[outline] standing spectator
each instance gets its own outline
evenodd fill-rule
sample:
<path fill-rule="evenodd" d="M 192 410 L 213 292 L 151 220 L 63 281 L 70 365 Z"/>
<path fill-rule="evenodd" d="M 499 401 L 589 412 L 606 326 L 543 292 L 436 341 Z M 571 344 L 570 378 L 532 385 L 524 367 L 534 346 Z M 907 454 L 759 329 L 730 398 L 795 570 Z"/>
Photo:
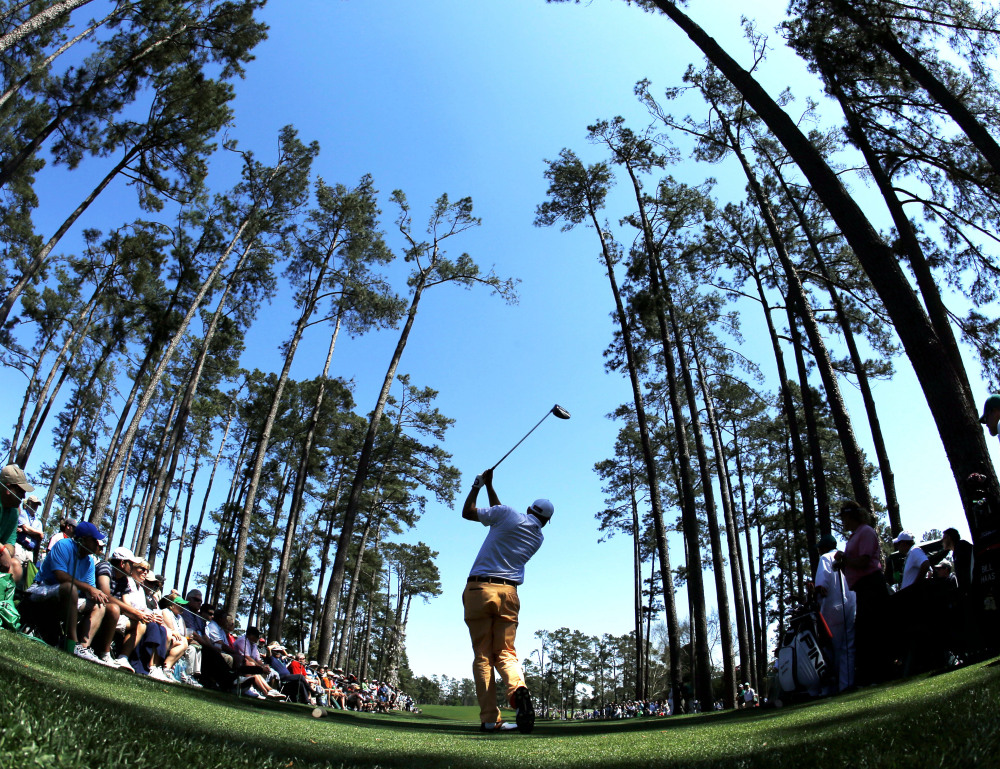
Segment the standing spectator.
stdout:
<path fill-rule="evenodd" d="M 43 532 L 41 524 L 36 514 L 37 509 L 41 501 L 38 497 L 32 494 L 25 500 L 18 519 L 15 554 L 21 561 L 34 563 L 43 537 Z"/>
<path fill-rule="evenodd" d="M 843 552 L 838 551 L 834 558 L 835 568 L 840 568 L 856 598 L 855 641 L 855 682 L 862 686 L 880 682 L 888 676 L 890 663 L 886 638 L 886 619 L 889 613 L 888 590 L 884 574 L 884 560 L 878 535 L 869 523 L 869 513 L 854 501 L 848 501 L 841 506 L 840 516 L 843 527 L 852 533 Z"/>
<path fill-rule="evenodd" d="M 984 403 L 983 413 L 980 419 L 980 423 L 986 425 L 991 436 L 998 436 L 998 422 L 1000 422 L 1000 395 L 996 394 L 990 394 Z"/>
<path fill-rule="evenodd" d="M 925 579 L 930 569 L 930 562 L 923 550 L 914 544 L 914 536 L 911 532 L 903 530 L 899 533 L 893 542 L 899 552 L 905 555 L 902 580 L 900 590 L 904 590 L 919 581 Z"/>
<path fill-rule="evenodd" d="M 844 691 L 854 685 L 854 657 L 856 601 L 855 593 L 849 589 L 842 571 L 835 568 L 836 540 L 830 533 L 820 539 L 818 546 L 821 554 L 815 578 L 815 589 L 820 611 L 832 634 L 833 662 L 836 673 L 837 691 Z"/>
<path fill-rule="evenodd" d="M 515 728 L 501 723 L 497 701 L 494 668 L 500 673 L 507 690 L 507 699 L 516 712 L 516 728 L 523 733 L 530 733 L 534 726 L 534 708 L 514 646 L 520 605 L 517 586 L 524 583 L 525 565 L 543 544 L 542 529 L 550 520 L 555 508 L 548 499 L 537 499 L 523 514 L 511 507 L 502 505 L 493 485 L 493 468 L 478 476 L 463 506 L 463 519 L 479 522 L 488 527 L 489 531 L 472 567 L 463 595 L 464 618 L 469 630 L 474 653 L 473 672 L 480 712 L 481 731 L 494 731 Z M 476 500 L 482 484 L 486 486 L 490 508 L 476 508 Z"/>
<path fill-rule="evenodd" d="M 21 580 L 23 571 L 21 563 L 15 556 L 15 548 L 21 501 L 27 493 L 33 491 L 34 487 L 29 483 L 22 469 L 17 464 L 7 464 L 0 473 L 0 575 L 9 574 L 13 584 Z M 0 597 L 4 596 L 4 591 L 0 589 Z"/>
<path fill-rule="evenodd" d="M 96 587 L 94 555 L 106 537 L 92 524 L 85 521 L 77 526 L 73 539 L 60 540 L 43 561 L 34 581 L 25 593 L 30 601 L 54 612 L 61 622 L 65 635 L 74 645 L 73 653 L 80 658 L 108 666 L 103 658 L 108 654 L 119 616 L 118 606 L 109 603 L 108 597 Z"/>
<path fill-rule="evenodd" d="M 58 524 L 58 530 L 50 539 L 47 547 L 47 551 L 51 551 L 55 544 L 59 540 L 72 537 L 77 523 L 76 519 L 68 518 L 61 518 Z"/>
<path fill-rule="evenodd" d="M 968 594 L 973 583 L 974 549 L 971 543 L 962 539 L 957 529 L 953 528 L 944 529 L 942 542 L 945 550 L 951 552 L 954 572 L 960 591 L 964 594 Z"/>

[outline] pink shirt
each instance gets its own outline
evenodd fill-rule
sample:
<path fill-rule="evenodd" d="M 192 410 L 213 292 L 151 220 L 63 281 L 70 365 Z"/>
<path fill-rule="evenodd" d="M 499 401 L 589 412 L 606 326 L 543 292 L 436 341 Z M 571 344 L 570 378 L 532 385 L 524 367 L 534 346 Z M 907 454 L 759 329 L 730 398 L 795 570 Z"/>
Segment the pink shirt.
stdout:
<path fill-rule="evenodd" d="M 882 571 L 881 547 L 877 534 L 871 526 L 861 524 L 854 532 L 845 546 L 844 555 L 849 558 L 868 556 L 868 565 L 861 568 L 843 566 L 843 572 L 849 587 L 853 588 L 857 581 L 863 577 L 878 571 Z"/>

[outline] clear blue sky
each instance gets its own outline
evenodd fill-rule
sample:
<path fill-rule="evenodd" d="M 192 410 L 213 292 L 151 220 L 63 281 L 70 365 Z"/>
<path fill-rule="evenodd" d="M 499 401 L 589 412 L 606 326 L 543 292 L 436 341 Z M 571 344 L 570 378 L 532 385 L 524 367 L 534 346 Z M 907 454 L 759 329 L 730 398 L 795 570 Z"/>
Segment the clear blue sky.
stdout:
<path fill-rule="evenodd" d="M 483 226 L 454 241 L 455 254 L 467 250 L 480 265 L 521 279 L 519 305 L 507 306 L 481 289 L 438 288 L 427 294 L 400 369 L 415 385 L 439 389 L 438 408 L 457 421 L 445 444 L 463 475 L 463 495 L 476 473 L 491 465 L 557 402 L 574 415 L 569 422 L 549 418 L 497 471 L 496 486 L 502 501 L 519 508 L 544 495 L 557 507 L 544 546 L 529 565 L 522 598 L 519 650 L 524 657 L 534 648 L 534 630 L 566 626 L 592 634 L 627 632 L 631 627 L 631 549 L 625 539 L 599 545 L 594 515 L 604 504 L 593 464 L 611 455 L 617 428 L 604 416 L 632 396 L 625 380 L 604 373 L 602 353 L 610 339 L 612 303 L 593 232 L 533 228 L 534 208 L 545 196 L 544 161 L 569 146 L 591 163 L 601 155 L 584 141 L 588 123 L 621 114 L 639 128 L 648 120 L 631 93 L 637 79 L 651 78 L 656 92 L 678 83 L 688 62 L 701 62 L 700 54 L 669 22 L 614 0 L 598 0 L 588 5 L 549 5 L 539 0 L 507 0 L 501 3 L 382 0 L 301 0 L 269 4 L 264 15 L 272 29 L 238 86 L 232 137 L 264 159 L 273 157 L 278 129 L 289 122 L 322 147 L 316 170 L 328 182 L 350 184 L 370 172 L 382 193 L 387 228 L 395 215 L 387 196 L 398 187 L 406 192 L 418 223 L 438 195 L 471 196 Z M 940 442 L 905 358 L 897 360 L 897 380 L 875 387 L 906 525 L 916 532 L 953 525 L 967 532 Z M 471 657 L 461 609 L 461 590 L 485 529 L 461 518 L 457 509 L 432 502 L 408 541 L 422 540 L 438 552 L 444 595 L 412 609 L 407 644 L 411 668 L 419 675 L 469 676 Z M 397 336 L 394 331 L 338 343 L 333 374 L 353 379 L 359 412 L 371 410 Z M 242 365 L 277 370 L 279 345 L 291 332 L 287 293 L 261 312 Z M 46 176 L 37 223 L 48 232 L 101 170 L 90 161 L 68 179 L 63 170 Z M 739 21 L 746 4 L 726 1 L 691 3 L 692 15 L 745 63 L 748 59 Z M 795 58 L 776 50 L 762 77 L 773 94 L 790 85 L 799 98 L 819 94 Z M 305 379 L 321 372 L 327 341 L 321 328 L 313 327 L 291 375 Z M 756 359 L 774 387 L 773 364 L 757 315 L 744 318 L 745 352 Z M 743 184 L 730 168 L 696 166 L 692 161 L 670 171 L 684 182 L 719 176 L 722 189 L 738 193 Z M 102 199 L 83 226 L 108 227 L 128 192 Z M 846 387 L 859 438 L 869 447 L 860 398 Z M 776 24 L 785 3 L 770 2 L 756 17 L 764 31 Z M 5 392 L 21 393 L 21 380 L 4 371 L 0 379 Z M 621 198 L 613 217 L 629 212 L 628 201 Z M 671 557 L 678 564 L 684 549 L 675 540 Z M 218 190 L 231 186 L 232 178 L 214 178 Z"/>

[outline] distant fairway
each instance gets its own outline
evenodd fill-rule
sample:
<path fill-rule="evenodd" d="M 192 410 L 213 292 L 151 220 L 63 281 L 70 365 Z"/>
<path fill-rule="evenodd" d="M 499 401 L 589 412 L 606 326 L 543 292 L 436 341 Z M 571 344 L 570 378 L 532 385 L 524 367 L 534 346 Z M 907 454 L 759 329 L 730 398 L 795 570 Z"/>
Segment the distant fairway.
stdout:
<path fill-rule="evenodd" d="M 790 708 L 610 722 L 539 723 L 533 735 L 479 735 L 475 708 L 430 706 L 421 714 L 364 715 L 335 711 L 321 720 L 312 718 L 308 707 L 247 700 L 161 683 L 86 663 L 26 638 L 0 630 L 0 767 L 6 769 L 106 768 L 111 769 L 292 769 L 299 767 L 497 767 L 512 769 L 575 767 L 898 767 L 902 769 L 942 766 L 958 768 L 1000 766 L 1000 661 L 853 694 L 817 704 Z"/>

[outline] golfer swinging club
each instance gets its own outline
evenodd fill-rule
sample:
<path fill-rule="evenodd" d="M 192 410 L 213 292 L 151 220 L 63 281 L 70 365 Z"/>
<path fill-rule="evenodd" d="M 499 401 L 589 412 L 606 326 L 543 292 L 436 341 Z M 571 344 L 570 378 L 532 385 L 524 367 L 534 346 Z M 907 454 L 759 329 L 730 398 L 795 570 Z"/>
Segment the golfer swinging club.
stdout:
<path fill-rule="evenodd" d="M 534 725 L 534 709 L 514 647 L 520 605 L 516 587 L 524 582 L 524 566 L 544 542 L 541 531 L 555 510 L 548 499 L 537 499 L 524 514 L 501 503 L 492 485 L 493 473 L 492 467 L 476 478 L 462 510 L 463 519 L 481 522 L 490 529 L 473 565 L 463 594 L 464 618 L 469 629 L 474 653 L 473 673 L 480 710 L 481 732 L 498 732 L 517 730 L 530 734 Z M 498 671 L 507 689 L 508 700 L 516 712 L 516 725 L 501 722 L 495 690 L 494 667 Z M 487 490 L 490 508 L 476 508 L 476 500 L 480 489 L 484 484 Z"/>

